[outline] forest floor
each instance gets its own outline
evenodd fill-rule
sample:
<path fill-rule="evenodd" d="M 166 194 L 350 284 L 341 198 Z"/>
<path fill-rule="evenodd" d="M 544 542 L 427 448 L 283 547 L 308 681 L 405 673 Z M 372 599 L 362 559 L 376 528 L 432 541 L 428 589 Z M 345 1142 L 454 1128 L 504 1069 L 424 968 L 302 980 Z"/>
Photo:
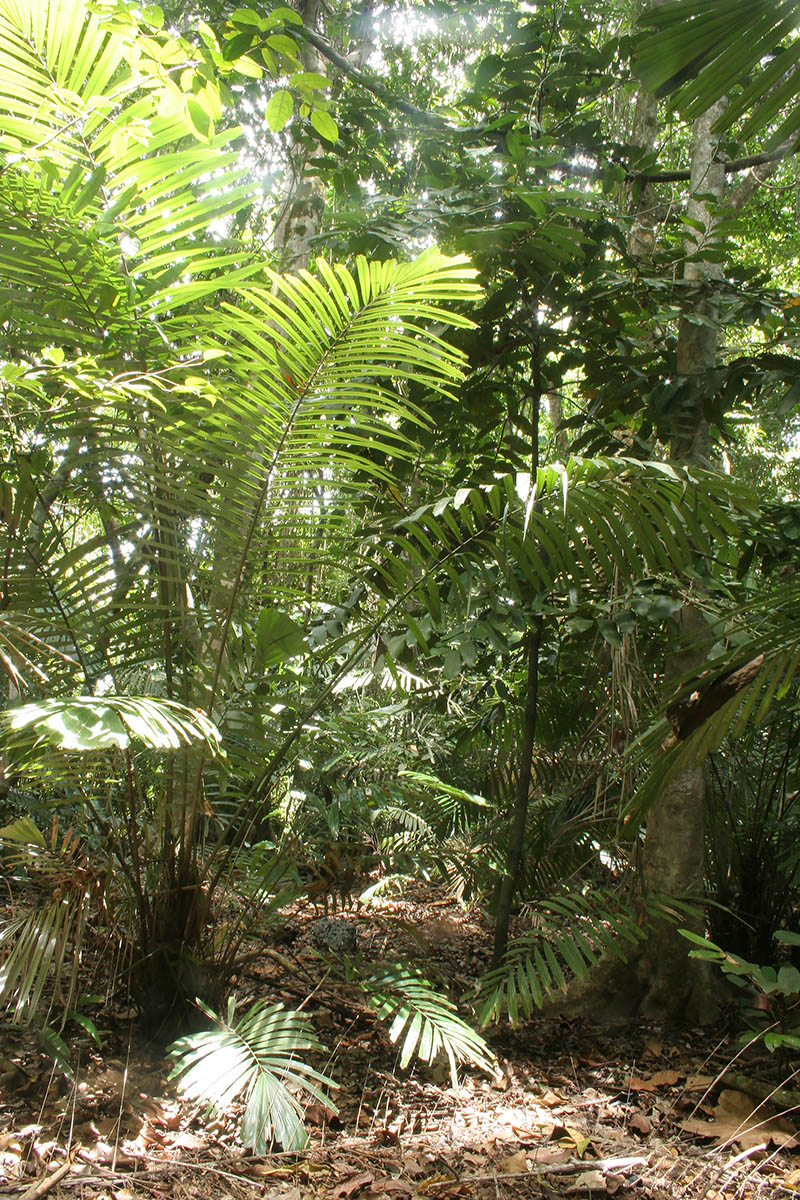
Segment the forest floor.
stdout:
<path fill-rule="evenodd" d="M 398 1056 L 365 1008 L 350 1000 L 311 945 L 310 934 L 320 915 L 307 904 L 294 912 L 289 943 L 254 953 L 237 981 L 241 1007 L 259 997 L 296 1006 L 313 991 L 308 1008 L 329 1055 L 316 1065 L 338 1081 L 337 1115 L 315 1103 L 305 1111 L 310 1141 L 304 1153 L 247 1154 L 237 1140 L 237 1112 L 209 1120 L 201 1108 L 182 1103 L 167 1078 L 168 1067 L 161 1048 L 141 1040 L 132 1011 L 110 1009 L 100 1051 L 84 1042 L 71 1080 L 45 1059 L 35 1040 L 7 1026 L 0 1030 L 0 1195 L 36 1200 L 45 1195 L 93 1200 L 150 1200 L 154 1197 L 293 1200 L 503 1200 L 507 1197 L 636 1197 L 642 1200 L 712 1200 L 800 1196 L 800 1152 L 792 1119 L 797 1093 L 772 1093 L 792 1069 L 755 1049 L 738 1056 L 737 1038 L 697 1031 L 676 1033 L 645 1023 L 600 1029 L 578 1021 L 538 1018 L 487 1033 L 498 1063 L 494 1076 L 463 1070 L 456 1088 L 434 1068 L 399 1069 Z M 357 926 L 362 952 L 413 960 L 449 979 L 456 995 L 466 990 L 487 964 L 490 933 L 486 925 L 431 890 L 416 889 L 412 897 L 383 901 L 375 908 L 336 916 Z"/>

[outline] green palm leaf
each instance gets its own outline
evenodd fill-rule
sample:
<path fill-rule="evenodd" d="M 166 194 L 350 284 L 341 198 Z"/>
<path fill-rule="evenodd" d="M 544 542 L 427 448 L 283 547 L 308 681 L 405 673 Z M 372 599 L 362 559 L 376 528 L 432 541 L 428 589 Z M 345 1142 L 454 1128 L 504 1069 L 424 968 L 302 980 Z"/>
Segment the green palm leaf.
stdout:
<path fill-rule="evenodd" d="M 535 927 L 511 941 L 501 963 L 481 978 L 477 999 L 481 1004 L 479 1019 L 481 1026 L 500 1020 L 505 1012 L 513 1026 L 542 1006 L 546 997 L 565 987 L 569 974 L 579 979 L 585 976 L 603 954 L 610 953 L 625 961 L 625 949 L 647 938 L 647 934 L 638 921 L 632 906 L 617 896 L 597 890 L 585 895 L 571 893 L 549 898 L 526 907 L 535 920 Z M 663 915 L 663 909 L 655 905 L 659 915 Z"/>
<path fill-rule="evenodd" d="M 430 1064 L 441 1053 L 448 1059 L 453 1087 L 457 1085 L 457 1064 L 465 1062 L 491 1072 L 495 1057 L 482 1037 L 459 1017 L 452 1001 L 433 988 L 430 983 L 412 968 L 401 964 L 385 964 L 356 978 L 371 1005 L 383 1021 L 390 1023 L 388 1035 L 392 1043 L 401 1043 L 401 1067 L 405 1068 L 414 1056 Z"/>
<path fill-rule="evenodd" d="M 389 597 L 424 587 L 427 607 L 433 611 L 445 602 L 447 591 L 466 602 L 471 581 L 466 566 L 479 571 L 486 586 L 517 597 L 527 590 L 546 595 L 556 584 L 587 587 L 587 581 L 610 579 L 618 569 L 626 579 L 661 573 L 671 575 L 681 563 L 691 563 L 698 554 L 710 554 L 714 541 L 726 539 L 737 527 L 731 503 L 747 513 L 751 507 L 748 495 L 732 491 L 729 481 L 710 472 L 691 473 L 665 464 L 616 459 L 572 459 L 566 466 L 540 469 L 534 488 L 525 500 L 520 496 L 515 475 L 489 485 L 463 489 L 454 496 L 423 507 L 393 527 L 393 538 L 382 530 L 371 550 L 371 572 L 377 587 Z M 402 614 L 413 638 L 424 641 L 411 613 Z M 499 577 L 493 581 L 490 570 L 499 567 Z"/>
<path fill-rule="evenodd" d="M 88 958 L 85 942 L 93 914 L 91 899 L 103 889 L 102 870 L 95 876 L 85 848 L 69 829 L 58 844 L 54 828 L 50 847 L 31 818 L 23 816 L 0 829 L 0 843 L 7 866 L 22 868 L 50 886 L 54 897 L 39 904 L 26 916 L 11 919 L 0 925 L 0 1008 L 10 1013 L 12 1023 L 19 1025 L 44 1025 L 55 1006 L 61 1011 L 61 1029 L 68 1019 L 85 976 Z"/>
<path fill-rule="evenodd" d="M 798 12 L 794 0 L 675 0 L 653 8 L 641 18 L 641 23 L 653 30 L 642 39 L 635 57 L 635 67 L 646 86 L 656 95 L 674 94 L 675 102 L 689 118 L 707 111 L 711 105 L 745 81 L 719 124 L 721 128 L 729 128 L 747 112 L 752 113 L 739 132 L 742 141 L 769 126 L 772 144 L 779 145 L 795 135 L 800 125 L 800 106 L 796 103 L 800 92 L 800 43 L 792 36 L 798 27 Z M 776 118 L 788 104 L 791 111 L 775 129 Z"/>
<path fill-rule="evenodd" d="M 79 696 L 67 699 L 51 698 L 9 708 L 0 715 L 0 742 L 13 750 L 39 748 L 46 743 L 64 750 L 81 751 L 108 749 L 128 749 L 133 737 L 153 750 L 175 750 L 199 741 L 214 753 L 219 749 L 220 735 L 214 724 L 202 714 L 176 702 L 150 697 L 111 697 Z"/>
<path fill-rule="evenodd" d="M 262 1155 L 274 1139 L 286 1150 L 301 1150 L 307 1142 L 299 1096 L 306 1095 L 332 1109 L 331 1101 L 324 1089 L 336 1088 L 336 1083 L 296 1057 L 302 1052 L 322 1049 L 304 1013 L 286 1010 L 280 1003 L 268 1007 L 258 1000 L 239 1021 L 234 1021 L 235 1000 L 231 998 L 226 1019 L 205 1010 L 219 1028 L 178 1039 L 169 1049 L 175 1061 L 170 1077 L 178 1080 L 178 1088 L 188 1099 L 208 1103 L 215 1111 L 224 1112 L 239 1097 L 244 1095 L 246 1104 L 241 1133 L 244 1146 Z"/>
<path fill-rule="evenodd" d="M 188 87 L 195 74 L 206 89 L 217 89 L 211 54 L 156 32 L 148 41 L 140 37 L 134 19 L 118 19 L 113 30 L 81 0 L 0 1 L 0 157 L 5 161 L 0 194 L 0 268 L 9 293 L 12 346 L 74 343 L 89 351 L 118 347 L 123 334 L 138 329 L 137 357 L 156 333 L 150 319 L 161 310 L 195 302 L 220 286 L 214 274 L 225 268 L 228 287 L 246 255 L 207 231 L 251 199 L 253 187 L 240 183 L 247 171 L 233 145 L 239 130 L 212 133 L 198 145 L 189 107 L 198 99 L 178 88 L 171 77 L 179 68 Z M 26 313 L 26 300 L 38 319 Z"/>

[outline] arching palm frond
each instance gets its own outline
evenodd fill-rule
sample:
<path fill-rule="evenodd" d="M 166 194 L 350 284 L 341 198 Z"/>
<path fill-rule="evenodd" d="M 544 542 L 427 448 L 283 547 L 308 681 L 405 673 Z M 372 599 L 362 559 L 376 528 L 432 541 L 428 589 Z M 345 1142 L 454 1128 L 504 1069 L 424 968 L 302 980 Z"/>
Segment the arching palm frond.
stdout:
<path fill-rule="evenodd" d="M 699 555 L 710 555 L 715 541 L 728 538 L 737 526 L 731 504 L 749 512 L 751 498 L 732 490 L 729 481 L 708 472 L 693 473 L 664 464 L 618 459 L 573 459 L 564 467 L 541 468 L 531 493 L 521 497 L 514 475 L 483 487 L 464 488 L 454 496 L 426 506 L 394 526 L 392 538 L 383 530 L 381 544 L 373 547 L 372 573 L 377 587 L 388 596 L 418 589 L 432 614 L 440 612 L 445 599 L 467 602 L 473 572 L 479 572 L 484 585 L 508 599 L 527 593 L 546 595 L 555 586 L 587 589 L 619 572 L 627 580 L 663 572 L 669 576 Z M 424 642 L 411 612 L 402 614 L 412 636 Z"/>
<path fill-rule="evenodd" d="M 76 696 L 68 699 L 51 698 L 9 708 L 0 714 L 0 735 L 6 748 L 13 751 L 41 752 L 41 746 L 52 745 L 63 751 L 81 751 L 129 748 L 132 737 L 153 750 L 176 750 L 200 741 L 213 753 L 219 748 L 220 735 L 214 724 L 200 713 L 175 702 L 144 696 L 107 697 Z"/>
<path fill-rule="evenodd" d="M 586 895 L 573 893 L 548 898 L 527 907 L 536 920 L 536 927 L 512 939 L 500 965 L 485 974 L 480 981 L 477 999 L 480 1005 L 479 1020 L 482 1026 L 501 1019 L 505 1013 L 514 1027 L 543 1004 L 545 998 L 564 988 L 571 977 L 583 978 L 605 953 L 625 960 L 625 951 L 648 937 L 631 905 L 618 896 L 595 889 Z M 654 913 L 663 918 L 666 909 L 652 902 Z"/>
<path fill-rule="evenodd" d="M 87 941 L 104 898 L 105 868 L 95 866 L 88 846 L 70 829 L 59 832 L 55 821 L 47 839 L 30 817 L 21 817 L 0 828 L 0 846 L 6 866 L 36 879 L 50 895 L 21 917 L 14 916 L 0 925 L 0 1008 L 7 1012 L 14 1025 L 34 1025 L 47 1021 L 55 1009 L 59 1013 L 61 1029 L 72 1014 L 90 962 L 96 969 L 99 958 Z"/>
<path fill-rule="evenodd" d="M 429 252 L 411 263 L 359 264 L 355 273 L 320 265 L 320 276 L 275 281 L 275 293 L 254 285 L 241 290 L 241 307 L 227 311 L 228 338 L 220 336 L 218 314 L 165 322 L 181 362 L 152 372 L 131 371 L 111 378 L 90 361 L 24 368 L 15 383 L 15 403 L 27 381 L 52 396 L 47 420 L 52 440 L 74 447 L 74 465 L 93 533 L 76 544 L 66 527 L 75 519 L 74 509 L 50 503 L 41 519 L 48 550 L 36 545 L 36 572 L 32 574 L 27 541 L 17 546 L 17 579 L 36 583 L 40 594 L 29 610 L 41 613 L 42 627 L 68 622 L 67 651 L 82 662 L 89 684 L 104 673 L 159 658 L 169 629 L 180 639 L 185 664 L 208 669 L 199 693 L 182 697 L 207 707 L 214 690 L 214 655 L 245 589 L 256 589 L 272 606 L 261 614 L 256 632 L 262 667 L 285 656 L 272 645 L 280 633 L 293 653 L 304 651 L 303 633 L 281 609 L 302 598 L 306 575 L 329 555 L 331 542 L 350 519 L 342 498 L 384 478 L 383 458 L 410 452 L 395 428 L 400 419 L 426 420 L 404 397 L 403 378 L 416 371 L 441 390 L 455 385 L 463 373 L 463 359 L 426 328 L 426 322 L 469 324 L 457 312 L 444 316 L 441 301 L 464 302 L 477 293 L 467 261 Z M 22 408 L 14 440 L 23 448 L 30 408 Z M 104 404 L 90 407 L 85 398 L 102 386 Z M 32 503 L 43 488 L 47 462 L 32 487 Z"/>
<path fill-rule="evenodd" d="M 249 201 L 253 188 L 240 182 L 247 171 L 232 144 L 240 131 L 211 132 L 198 144 L 192 116 L 193 94 L 180 91 L 170 76 L 179 67 L 194 76 L 199 50 L 162 34 L 145 43 L 132 19 L 111 26 L 80 0 L 67 3 L 1 1 L 0 15 L 0 154 L 4 163 L 0 192 L 0 265 L 8 288 L 4 344 L 31 352 L 51 342 L 97 353 L 125 348 L 134 359 L 146 356 L 148 342 L 158 331 L 146 323 L 165 308 L 192 303 L 220 285 L 210 272 L 231 271 L 246 260 L 245 252 L 208 235 L 208 228 Z"/>
<path fill-rule="evenodd" d="M 415 1056 L 430 1064 L 442 1053 L 448 1061 L 453 1087 L 457 1086 L 457 1064 L 466 1063 L 491 1071 L 494 1063 L 494 1055 L 482 1037 L 458 1015 L 454 1004 L 411 967 L 387 963 L 372 967 L 362 974 L 350 968 L 372 1007 L 383 1021 L 390 1022 L 389 1035 L 391 1043 L 401 1043 L 401 1067 L 405 1068 Z"/>
<path fill-rule="evenodd" d="M 687 117 L 697 117 L 725 94 L 735 93 L 720 125 L 729 128 L 749 111 L 750 115 L 737 135 L 744 141 L 769 126 L 771 143 L 778 147 L 796 135 L 800 125 L 800 41 L 793 37 L 800 23 L 795 0 L 670 0 L 668 4 L 653 6 L 640 20 L 651 32 L 643 37 L 635 57 L 635 68 L 650 91 L 659 96 L 673 94 L 675 103 Z M 787 106 L 790 111 L 776 127 L 776 121 Z"/>
<path fill-rule="evenodd" d="M 316 275 L 274 278 L 272 290 L 252 284 L 239 290 L 240 304 L 223 306 L 227 328 L 221 336 L 218 316 L 168 325 L 171 335 L 196 355 L 211 353 L 206 373 L 222 400 L 190 397 L 173 427 L 163 422 L 158 435 L 171 454 L 180 454 L 189 484 L 182 502 L 187 514 L 208 516 L 218 530 L 216 571 L 240 580 L 247 551 L 260 540 L 269 542 L 287 586 L 283 596 L 275 573 L 271 593 L 285 603 L 314 566 L 313 545 L 326 552 L 332 535 L 352 520 L 341 498 L 388 477 L 382 462 L 389 456 L 407 456 L 413 448 L 396 427 L 403 420 L 423 425 L 427 418 L 405 398 L 404 378 L 424 379 L 431 388 L 446 391 L 462 379 L 465 360 L 430 329 L 432 321 L 447 327 L 471 324 L 455 310 L 443 311 L 443 301 L 455 306 L 477 296 L 473 270 L 463 257 L 449 259 L 432 250 L 409 263 L 370 263 L 359 257 L 355 272 L 318 260 Z M 211 489 L 199 481 L 211 458 L 215 476 Z M 311 482 L 334 495 L 313 496 Z"/>

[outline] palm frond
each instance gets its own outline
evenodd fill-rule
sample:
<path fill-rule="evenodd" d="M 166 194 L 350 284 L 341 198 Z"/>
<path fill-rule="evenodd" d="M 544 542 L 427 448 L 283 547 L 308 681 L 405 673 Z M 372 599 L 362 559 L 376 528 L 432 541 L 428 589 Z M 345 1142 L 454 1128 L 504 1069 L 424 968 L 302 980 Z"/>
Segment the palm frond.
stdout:
<path fill-rule="evenodd" d="M 320 521 L 332 533 L 349 518 L 344 504 L 315 504 L 310 496 L 310 462 L 324 462 L 337 479 L 337 496 L 355 486 L 355 477 L 389 480 L 381 462 L 388 457 L 407 457 L 413 449 L 396 427 L 401 421 L 423 426 L 427 418 L 404 397 L 403 381 L 411 376 L 445 392 L 463 378 L 465 359 L 428 328 L 429 321 L 464 327 L 471 323 L 456 310 L 443 314 L 442 301 L 457 305 L 477 297 L 473 270 L 463 257 L 449 259 L 431 250 L 410 263 L 369 263 L 360 257 L 353 272 L 317 261 L 318 276 L 274 278 L 274 290 L 253 285 L 240 289 L 240 304 L 224 306 L 227 329 L 221 337 L 219 317 L 167 323 L 169 334 L 198 357 L 217 351 L 206 370 L 211 384 L 225 389 L 226 403 L 195 404 L 195 420 L 186 409 L 174 434 L 180 436 L 182 460 L 207 464 L 210 448 L 219 447 L 214 491 L 200 487 L 186 495 L 187 512 L 212 512 L 234 544 L 245 543 L 225 566 L 236 573 L 259 523 L 272 513 L 293 531 L 282 545 L 282 573 L 289 579 L 305 578 L 309 568 L 306 555 Z M 243 446 L 259 447 L 248 459 L 233 450 Z"/>
<path fill-rule="evenodd" d="M 166 308 L 172 311 L 242 277 L 237 268 L 249 271 L 246 252 L 207 232 L 252 199 L 252 187 L 241 183 L 247 171 L 233 145 L 240 131 L 210 132 L 198 143 L 191 112 L 198 98 L 177 88 L 170 75 L 178 66 L 213 90 L 214 64 L 198 48 L 155 31 L 149 40 L 139 38 L 135 20 L 117 21 L 112 31 L 87 3 L 37 0 L 22 4 L 7 0 L 0 3 L 0 155 L 5 160 L 0 190 L 0 261 L 9 307 L 3 338 L 7 345 L 35 350 L 51 341 L 93 351 L 125 349 L 134 361 L 158 333 L 152 319 Z"/>
<path fill-rule="evenodd" d="M 372 967 L 362 975 L 349 968 L 382 1021 L 389 1023 L 388 1035 L 391 1043 L 401 1043 L 401 1067 L 405 1068 L 415 1056 L 431 1064 L 439 1054 L 444 1054 L 449 1064 L 453 1086 L 457 1086 L 457 1064 L 466 1063 L 491 1072 L 495 1057 L 482 1037 L 458 1016 L 455 1005 L 412 968 L 401 964 L 384 964 L 376 968 Z"/>
<path fill-rule="evenodd" d="M 0 715 L 0 741 L 11 749 L 32 749 L 49 743 L 62 750 L 87 751 L 106 749 L 128 749 L 132 736 L 152 750 L 174 750 L 199 741 L 214 753 L 219 750 L 220 736 L 215 724 L 202 714 L 176 702 L 150 697 L 122 696 L 78 696 L 67 699 L 51 698 L 9 708 Z"/>
<path fill-rule="evenodd" d="M 402 769 L 398 774 L 399 791 L 410 802 L 426 801 L 433 814 L 440 814 L 447 819 L 453 828 L 460 827 L 465 817 L 475 808 L 484 809 L 490 807 L 489 801 L 479 794 L 470 792 L 426 772 L 407 769 Z"/>
<path fill-rule="evenodd" d="M 87 926 L 88 913 L 81 894 L 74 894 L 44 904 L 24 918 L 13 919 L 0 927 L 0 953 L 3 957 L 0 967 L 0 1007 L 10 1010 L 12 1024 L 29 1024 L 48 1017 L 54 1003 L 54 992 L 58 991 L 63 1001 L 58 1005 L 67 1009 L 72 1006 L 77 988 L 81 946 Z"/>
<path fill-rule="evenodd" d="M 800 125 L 800 73 L 800 43 L 793 36 L 800 22 L 794 0 L 672 0 L 668 4 L 653 6 L 639 21 L 651 31 L 644 36 L 635 54 L 634 66 L 648 89 L 658 96 L 673 94 L 675 104 L 691 119 L 706 111 L 724 95 L 735 93 L 719 128 L 729 128 L 749 111 L 750 115 L 737 134 L 743 142 L 765 128 L 770 128 L 770 141 L 778 146 L 795 136 Z M 781 111 L 788 106 L 790 112 L 779 122 Z"/>
<path fill-rule="evenodd" d="M 308 1140 L 302 1119 L 302 1106 L 298 1097 L 306 1095 L 333 1109 L 327 1090 L 337 1087 L 336 1083 L 297 1057 L 302 1052 L 322 1049 L 304 1012 L 286 1010 L 281 1004 L 266 1006 L 259 1000 L 236 1022 L 235 1018 L 235 998 L 230 998 L 225 1019 L 205 1010 L 219 1027 L 179 1039 L 169 1049 L 176 1062 L 169 1077 L 177 1079 L 180 1092 L 191 1100 L 206 1103 L 219 1113 L 228 1109 L 238 1097 L 244 1095 L 246 1107 L 241 1128 L 242 1143 L 257 1154 L 264 1154 L 273 1140 L 286 1150 L 301 1150 Z"/>
<path fill-rule="evenodd" d="M 79 970 L 86 968 L 84 945 L 92 917 L 92 903 L 104 890 L 103 872 L 94 873 L 85 845 L 69 830 L 59 839 L 55 823 L 48 842 L 30 817 L 21 817 L 0 829 L 0 844 L 6 864 L 12 868 L 21 867 L 46 881 L 53 896 L 32 910 L 27 916 L 13 918 L 0 925 L 0 1008 L 9 1011 L 13 1024 L 44 1025 L 55 1008 L 60 1014 L 62 1028 L 74 1006 L 80 980 Z"/>
<path fill-rule="evenodd" d="M 422 507 L 395 526 L 393 539 L 382 529 L 379 547 L 370 546 L 373 579 L 384 594 L 394 596 L 419 589 L 430 612 L 437 613 L 446 601 L 466 603 L 474 572 L 478 572 L 484 585 L 505 597 L 548 592 L 557 584 L 587 589 L 587 581 L 609 579 L 618 571 L 629 579 L 663 572 L 671 577 L 678 566 L 710 553 L 713 543 L 731 536 L 737 527 L 732 505 L 747 513 L 752 506 L 747 494 L 732 492 L 728 481 L 710 472 L 691 472 L 664 464 L 615 459 L 571 459 L 566 465 L 541 469 L 526 498 L 519 494 L 517 477 L 509 475 L 494 484 L 461 489 L 456 495 Z M 411 637 L 428 647 L 411 611 L 403 614 Z"/>
<path fill-rule="evenodd" d="M 506 1012 L 513 1027 L 542 1005 L 545 997 L 565 988 L 569 977 L 583 978 L 606 952 L 625 961 L 625 949 L 645 939 L 647 935 L 638 921 L 632 906 L 618 896 L 599 890 L 583 895 L 573 893 L 549 898 L 527 906 L 535 916 L 536 927 L 512 939 L 500 965 L 486 973 L 480 981 L 477 999 L 480 1004 L 479 1021 L 482 1026 L 501 1019 Z"/>
<path fill-rule="evenodd" d="M 383 478 L 380 458 L 410 452 L 395 426 L 406 416 L 423 425 L 426 418 L 404 396 L 404 377 L 419 371 L 445 391 L 463 375 L 464 359 L 427 328 L 428 320 L 441 324 L 444 299 L 456 304 L 475 297 L 474 273 L 465 261 L 430 252 L 411 263 L 369 264 L 360 259 L 354 272 L 319 264 L 320 275 L 277 282 L 275 294 L 254 284 L 240 290 L 242 306 L 230 312 L 230 343 L 220 337 L 218 316 L 166 319 L 163 329 L 176 343 L 166 365 L 151 372 L 130 371 L 114 376 L 88 357 L 56 366 L 21 367 L 7 413 L 11 439 L 22 451 L 38 418 L 39 397 L 49 396 L 48 435 L 54 445 L 75 446 L 66 473 L 73 500 L 90 514 L 89 537 L 70 537 L 75 510 L 52 502 L 45 508 L 33 573 L 28 558 L 30 539 L 18 546 L 15 596 L 41 622 L 35 634 L 52 642 L 52 630 L 60 628 L 63 647 L 80 666 L 90 687 L 105 673 L 161 658 L 164 638 L 178 627 L 184 655 L 194 663 L 195 701 L 208 711 L 213 693 L 214 667 L 221 623 L 232 618 L 239 589 L 247 579 L 256 587 L 267 577 L 273 616 L 287 624 L 286 604 L 296 602 L 310 570 L 309 547 L 328 555 L 332 538 L 352 520 L 338 498 L 366 480 Z M 32 504 L 47 485 L 46 463 L 32 485 Z M 280 554 L 280 568 L 270 571 L 270 553 Z M 86 404 L 99 387 L 104 405 Z M 186 542 L 189 528 L 196 530 L 196 551 Z M 450 324 L 470 323 L 456 311 Z M 323 501 L 314 500 L 314 488 L 324 489 Z M 256 651 L 264 640 L 256 630 Z"/>

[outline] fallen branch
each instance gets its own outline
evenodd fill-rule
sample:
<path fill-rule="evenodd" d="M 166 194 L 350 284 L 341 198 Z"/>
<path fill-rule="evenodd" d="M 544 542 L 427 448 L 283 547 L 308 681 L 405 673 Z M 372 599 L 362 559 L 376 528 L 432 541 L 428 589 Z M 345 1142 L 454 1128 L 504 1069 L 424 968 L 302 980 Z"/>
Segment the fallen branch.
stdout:
<path fill-rule="evenodd" d="M 623 1170 L 635 1166 L 647 1167 L 650 1159 L 640 1156 L 628 1157 L 613 1157 L 594 1160 L 571 1160 L 566 1163 L 543 1164 L 538 1168 L 534 1158 L 532 1162 L 533 1170 L 502 1173 L 494 1172 L 489 1174 L 467 1175 L 452 1179 L 431 1181 L 425 1184 L 425 1192 L 441 1187 L 446 1187 L 458 1184 L 530 1177 L 536 1173 L 561 1175 L 581 1173 L 588 1170 L 609 1171 Z"/>
<path fill-rule="evenodd" d="M 32 1184 L 19 1196 L 18 1200 L 38 1200 L 58 1185 L 73 1168 L 73 1155 L 70 1155 L 64 1163 L 49 1175 Z"/>

